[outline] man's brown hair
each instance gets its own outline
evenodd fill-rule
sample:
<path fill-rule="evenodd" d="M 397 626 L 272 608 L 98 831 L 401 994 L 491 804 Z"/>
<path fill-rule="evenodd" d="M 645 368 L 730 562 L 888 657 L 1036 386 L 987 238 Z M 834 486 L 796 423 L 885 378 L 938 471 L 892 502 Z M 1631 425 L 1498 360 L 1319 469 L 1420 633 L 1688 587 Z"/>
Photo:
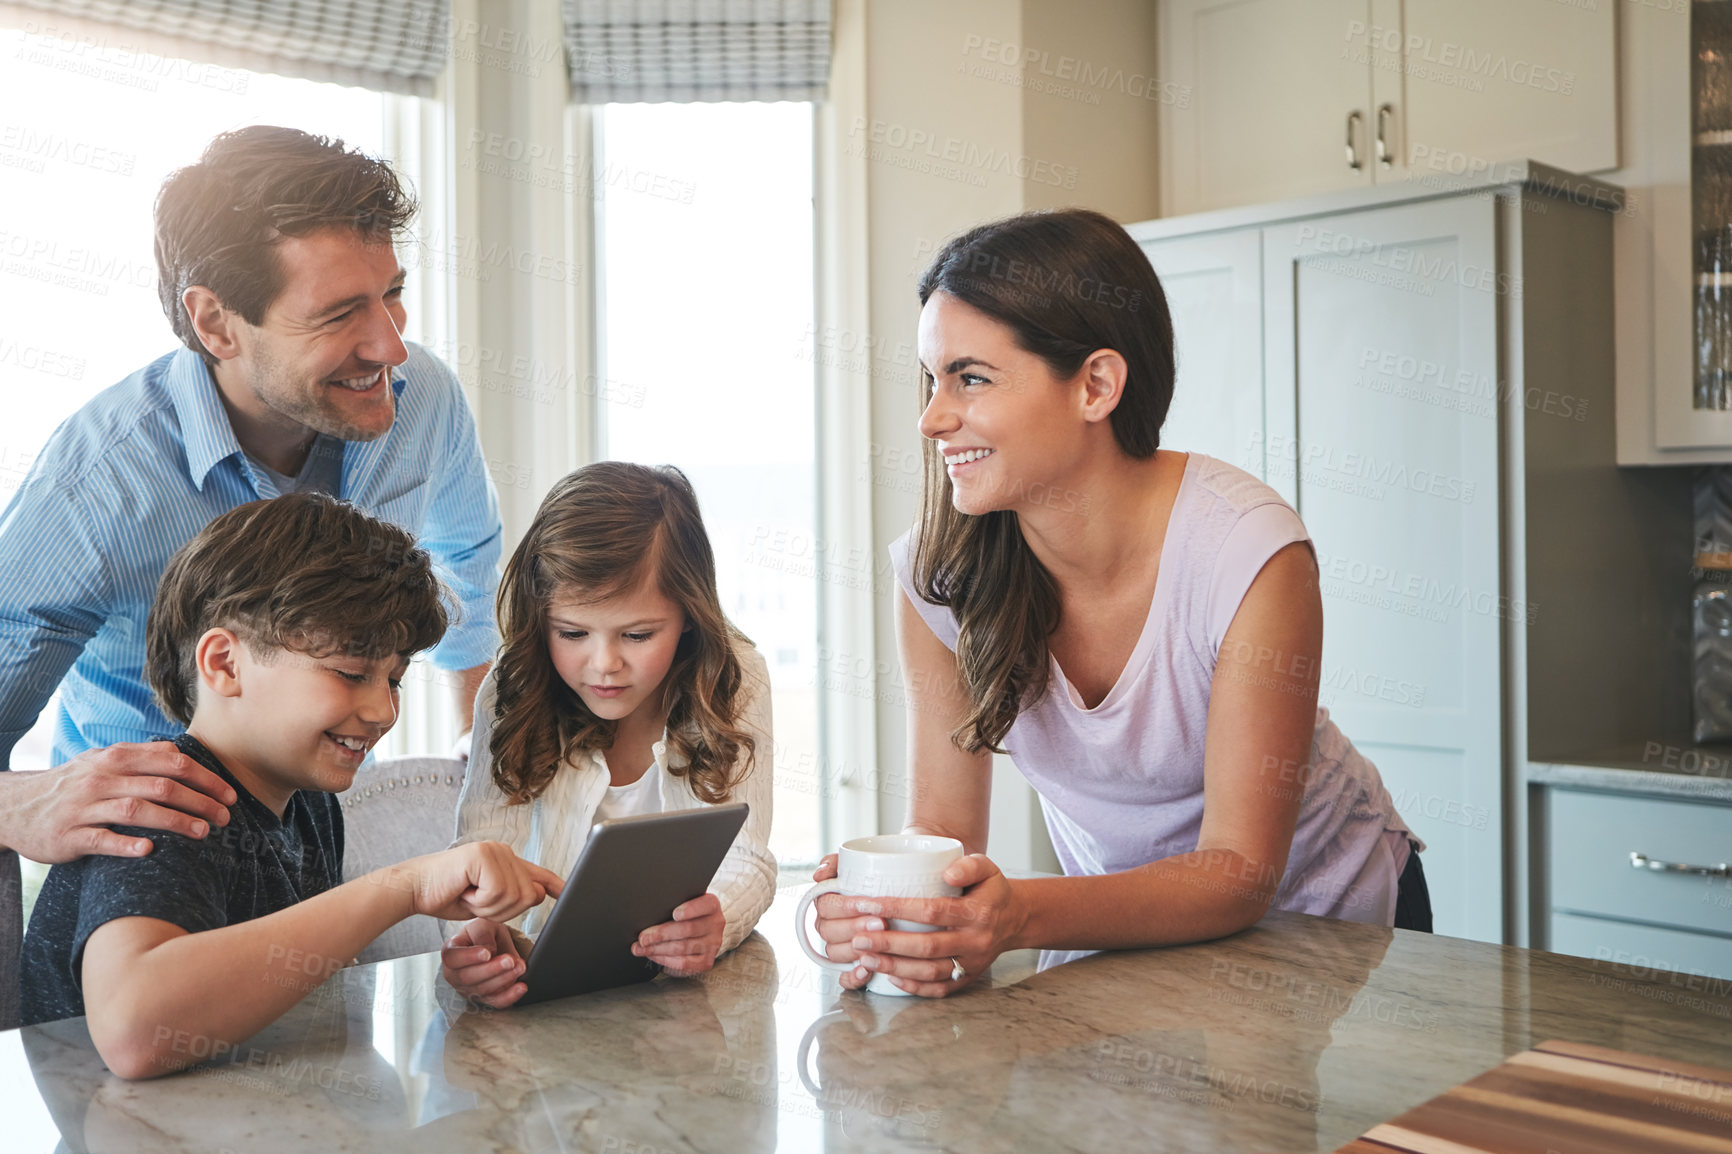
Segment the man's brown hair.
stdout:
<path fill-rule="evenodd" d="M 189 725 L 196 702 L 198 641 L 210 628 L 227 627 L 261 655 L 288 648 L 320 658 L 338 654 L 369 659 L 414 654 L 437 644 L 448 625 L 447 593 L 434 574 L 429 554 L 406 532 L 323 493 L 305 492 L 243 504 L 218 516 L 169 559 L 146 624 L 146 677 L 166 713 Z"/>
<path fill-rule="evenodd" d="M 285 238 L 334 227 L 354 230 L 367 240 L 391 244 L 402 239 L 416 211 L 416 202 L 389 164 L 329 138 L 282 127 L 256 125 L 217 135 L 196 163 L 169 174 L 155 204 L 155 247 L 160 301 L 176 335 L 190 349 L 211 361 L 181 301 L 187 288 L 200 284 L 250 324 L 258 325 L 284 285 L 276 246 Z"/>

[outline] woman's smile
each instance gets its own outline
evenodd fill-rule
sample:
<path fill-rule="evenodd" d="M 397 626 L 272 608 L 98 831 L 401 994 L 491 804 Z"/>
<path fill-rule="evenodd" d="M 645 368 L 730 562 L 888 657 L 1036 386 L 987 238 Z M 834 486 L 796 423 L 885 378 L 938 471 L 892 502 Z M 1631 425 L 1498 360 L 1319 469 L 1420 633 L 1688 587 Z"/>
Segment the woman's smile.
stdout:
<path fill-rule="evenodd" d="M 958 448 L 941 446 L 940 451 L 948 473 L 953 479 L 973 466 L 991 456 L 995 451 L 987 448 Z"/>

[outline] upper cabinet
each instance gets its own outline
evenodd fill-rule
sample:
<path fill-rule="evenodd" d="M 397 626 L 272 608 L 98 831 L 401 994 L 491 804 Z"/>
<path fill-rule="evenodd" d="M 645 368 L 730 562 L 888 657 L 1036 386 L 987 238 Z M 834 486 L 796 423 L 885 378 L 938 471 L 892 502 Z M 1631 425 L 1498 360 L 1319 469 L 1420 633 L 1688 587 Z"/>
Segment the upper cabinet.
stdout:
<path fill-rule="evenodd" d="M 1161 9 L 1161 49 L 1165 79 L 1190 98 L 1163 105 L 1161 147 L 1164 216 L 1277 200 L 1415 177 L 1485 174 L 1501 162 L 1534 159 L 1583 173 L 1617 167 L 1616 4 L 1566 4 L 1556 0 L 1165 0 Z"/>
<path fill-rule="evenodd" d="M 1462 172 L 1467 165 L 1534 159 L 1578 173 L 1606 172 L 1618 166 L 1616 59 L 1616 3 L 1564 3 L 1558 0 L 1391 0 L 1387 7 L 1399 10 L 1403 37 L 1406 102 L 1404 155 L 1412 173 Z"/>
<path fill-rule="evenodd" d="M 1261 202 L 1369 184 L 1373 178 L 1364 123 L 1370 97 L 1370 70 L 1344 53 L 1343 28 L 1366 19 L 1367 0 L 1170 0 L 1162 6 L 1161 50 L 1165 75 L 1190 101 L 1176 101 L 1163 107 L 1161 175 L 1163 216 Z"/>
<path fill-rule="evenodd" d="M 1618 457 L 1620 464 L 1687 464 L 1732 462 L 1732 240 L 1732 3 L 1721 0 L 1661 13 L 1632 8 L 1626 17 L 1626 122 L 1631 125 L 1630 168 L 1612 178 L 1632 191 L 1632 200 L 1618 221 Z"/>

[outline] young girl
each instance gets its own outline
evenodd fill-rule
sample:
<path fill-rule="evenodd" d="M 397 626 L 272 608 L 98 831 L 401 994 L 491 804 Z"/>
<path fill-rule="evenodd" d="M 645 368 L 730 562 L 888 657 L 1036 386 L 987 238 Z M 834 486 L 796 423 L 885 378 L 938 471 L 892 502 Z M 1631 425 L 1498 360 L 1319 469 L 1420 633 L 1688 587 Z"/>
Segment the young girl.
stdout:
<path fill-rule="evenodd" d="M 458 810 L 456 842 L 498 840 L 562 877 L 567 875 L 597 821 L 744 800 L 749 816 L 707 893 L 675 909 L 673 920 L 646 930 L 632 949 L 680 977 L 709 970 L 718 954 L 740 945 L 774 897 L 777 865 L 768 847 L 772 800 L 770 689 L 765 661 L 719 607 L 713 556 L 691 485 L 678 469 L 609 461 L 580 468 L 553 487 L 505 569 L 498 597 L 501 650 L 476 699 L 472 753 Z M 509 926 L 476 918 L 451 937 L 441 957 L 446 978 L 460 992 L 498 1009 L 523 996 L 524 943 Z M 524 934 L 536 934 L 552 909 L 544 904 L 513 921 Z"/>

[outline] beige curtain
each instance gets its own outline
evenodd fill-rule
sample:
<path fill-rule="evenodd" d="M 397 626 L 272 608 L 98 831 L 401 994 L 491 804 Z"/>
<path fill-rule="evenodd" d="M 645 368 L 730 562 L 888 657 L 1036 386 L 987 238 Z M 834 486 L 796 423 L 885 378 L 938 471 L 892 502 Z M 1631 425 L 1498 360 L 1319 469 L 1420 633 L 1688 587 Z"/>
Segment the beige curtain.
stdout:
<path fill-rule="evenodd" d="M 574 103 L 637 102 L 814 101 L 824 99 L 830 69 L 832 0 L 563 0 L 566 48 Z"/>

